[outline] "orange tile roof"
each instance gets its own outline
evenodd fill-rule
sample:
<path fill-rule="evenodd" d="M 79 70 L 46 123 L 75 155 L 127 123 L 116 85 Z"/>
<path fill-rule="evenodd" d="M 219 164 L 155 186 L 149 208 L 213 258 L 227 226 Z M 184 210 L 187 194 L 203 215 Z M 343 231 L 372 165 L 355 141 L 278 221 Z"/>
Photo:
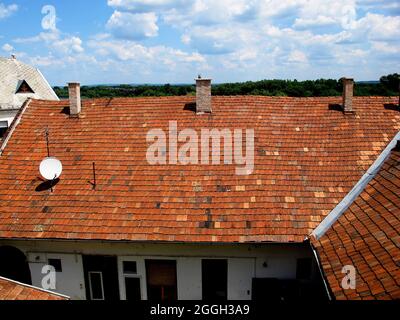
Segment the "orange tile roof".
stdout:
<path fill-rule="evenodd" d="M 42 289 L 26 285 L 6 278 L 0 277 L 0 300 L 69 300 L 69 298 L 65 296 L 56 294 Z"/>
<path fill-rule="evenodd" d="M 400 166 L 400 149 L 394 149 L 377 174 L 345 212 L 319 240 L 312 240 L 318 254 L 322 268 L 328 283 L 335 298 L 340 300 L 351 299 L 400 299 Z M 345 274 L 341 271 L 344 265 L 351 265 L 355 267 L 356 273 L 356 289 L 343 289 L 341 284 Z"/>
<path fill-rule="evenodd" d="M 301 242 L 339 202 L 360 178 L 400 128 L 400 112 L 384 105 L 398 102 L 396 98 L 370 97 L 354 98 L 353 106 L 356 114 L 343 114 L 328 105 L 341 103 L 341 98 L 231 97 L 212 97 L 213 113 L 209 115 L 197 115 L 184 106 L 195 101 L 195 97 L 165 97 L 161 98 L 104 99 L 83 101 L 81 119 L 68 118 L 68 101 L 54 102 L 32 101 L 26 109 L 18 125 L 0 158 L 0 238 L 125 240 L 130 241 L 217 242 Z M 201 128 L 255 129 L 255 170 L 250 176 L 235 176 L 236 165 L 175 165 L 151 166 L 146 162 L 147 130 L 160 128 L 167 132 L 169 121 L 178 121 L 178 130 L 192 128 L 200 132 Z M 47 155 L 44 133 L 47 125 L 49 129 L 51 155 L 62 160 L 64 172 L 53 193 L 40 191 L 39 164 Z M 92 189 L 92 161 L 96 162 L 98 189 Z"/>

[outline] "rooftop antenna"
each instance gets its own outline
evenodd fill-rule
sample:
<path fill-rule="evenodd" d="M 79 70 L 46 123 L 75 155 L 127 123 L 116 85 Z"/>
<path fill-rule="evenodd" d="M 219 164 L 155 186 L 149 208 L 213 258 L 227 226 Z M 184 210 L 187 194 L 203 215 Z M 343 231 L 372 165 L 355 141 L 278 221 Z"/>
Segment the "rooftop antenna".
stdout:
<path fill-rule="evenodd" d="M 94 180 L 93 185 L 93 190 L 97 189 L 96 188 L 97 183 L 96 180 L 96 171 L 95 162 L 93 162 L 93 176 Z"/>
<path fill-rule="evenodd" d="M 50 182 L 51 192 L 53 192 L 53 189 L 54 181 L 60 177 L 62 173 L 63 167 L 61 162 L 57 158 L 53 157 L 50 156 L 49 142 L 49 131 L 47 127 L 45 133 L 46 138 L 47 150 L 47 156 L 40 164 L 39 169 L 41 176 L 45 179 Z"/>
<path fill-rule="evenodd" d="M 45 134 L 47 149 L 47 156 L 50 157 L 49 141 L 49 130 L 47 126 L 45 130 Z"/>

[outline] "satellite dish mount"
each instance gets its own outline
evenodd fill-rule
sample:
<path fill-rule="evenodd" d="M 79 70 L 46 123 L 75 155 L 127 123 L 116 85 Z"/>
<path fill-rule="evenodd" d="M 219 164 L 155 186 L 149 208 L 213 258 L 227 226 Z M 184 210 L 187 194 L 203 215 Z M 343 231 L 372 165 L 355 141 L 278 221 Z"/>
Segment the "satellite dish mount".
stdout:
<path fill-rule="evenodd" d="M 45 179 L 50 182 L 51 192 L 53 192 L 53 187 L 55 179 L 56 180 L 61 176 L 63 168 L 61 161 L 54 157 L 50 157 L 49 140 L 49 133 L 48 128 L 46 128 L 45 135 L 46 136 L 47 152 L 48 156 L 40 163 L 39 169 L 41 176 Z"/>

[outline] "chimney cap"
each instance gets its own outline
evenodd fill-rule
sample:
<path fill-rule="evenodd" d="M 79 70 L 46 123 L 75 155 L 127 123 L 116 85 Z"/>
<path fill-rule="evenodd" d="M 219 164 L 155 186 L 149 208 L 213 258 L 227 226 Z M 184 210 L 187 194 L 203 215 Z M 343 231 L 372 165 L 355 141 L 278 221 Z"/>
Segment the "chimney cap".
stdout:
<path fill-rule="evenodd" d="M 354 81 L 354 78 L 348 77 L 343 77 L 339 80 L 346 81 Z"/>
<path fill-rule="evenodd" d="M 213 79 L 209 78 L 203 78 L 200 76 L 196 79 L 194 80 L 199 81 L 210 81 Z"/>
<path fill-rule="evenodd" d="M 70 82 L 68 82 L 68 85 L 80 85 L 80 82 L 74 81 Z"/>

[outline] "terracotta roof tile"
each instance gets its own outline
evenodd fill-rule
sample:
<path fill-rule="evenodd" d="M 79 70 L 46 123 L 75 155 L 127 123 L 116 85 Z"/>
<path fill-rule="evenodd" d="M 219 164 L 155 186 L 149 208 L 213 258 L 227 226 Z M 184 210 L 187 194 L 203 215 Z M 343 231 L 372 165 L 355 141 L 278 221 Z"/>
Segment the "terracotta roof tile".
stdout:
<path fill-rule="evenodd" d="M 23 284 L 6 278 L 0 277 L 0 300 L 68 300 L 69 298 L 65 296 L 60 295 L 34 287 Z"/>
<path fill-rule="evenodd" d="M 0 238 L 39 238 L 150 241 L 231 242 L 301 242 L 352 188 L 400 128 L 400 112 L 383 107 L 388 103 L 396 103 L 396 98 L 354 98 L 353 105 L 356 113 L 349 115 L 330 109 L 328 105 L 341 103 L 341 98 L 224 97 L 213 97 L 213 114 L 199 115 L 185 109 L 186 104 L 194 102 L 195 97 L 166 97 L 162 98 L 102 99 L 84 101 L 80 119 L 71 119 L 66 113 L 67 101 L 55 102 L 31 101 L 0 158 Z M 150 166 L 146 159 L 147 142 L 146 137 L 148 130 L 160 128 L 167 132 L 169 121 L 177 121 L 179 130 L 190 128 L 200 132 L 201 128 L 255 129 L 255 168 L 253 174 L 246 176 L 235 176 L 236 165 L 176 165 Z M 38 168 L 40 163 L 47 155 L 44 131 L 49 127 L 51 155 L 60 159 L 65 167 L 62 176 L 53 193 L 42 191 Z M 97 186 L 93 191 L 92 162 L 96 162 Z"/>
<path fill-rule="evenodd" d="M 358 198 L 353 202 L 349 208 L 333 225 L 319 241 L 313 239 L 313 244 L 317 250 L 322 268 L 332 292 L 336 299 L 400 299 L 400 244 L 399 240 L 400 228 L 400 151 L 395 149 L 391 153 L 389 157 L 374 178 L 365 188 Z M 344 265 L 353 265 L 357 271 L 356 290 L 343 289 L 340 284 L 345 275 L 341 272 Z"/>

